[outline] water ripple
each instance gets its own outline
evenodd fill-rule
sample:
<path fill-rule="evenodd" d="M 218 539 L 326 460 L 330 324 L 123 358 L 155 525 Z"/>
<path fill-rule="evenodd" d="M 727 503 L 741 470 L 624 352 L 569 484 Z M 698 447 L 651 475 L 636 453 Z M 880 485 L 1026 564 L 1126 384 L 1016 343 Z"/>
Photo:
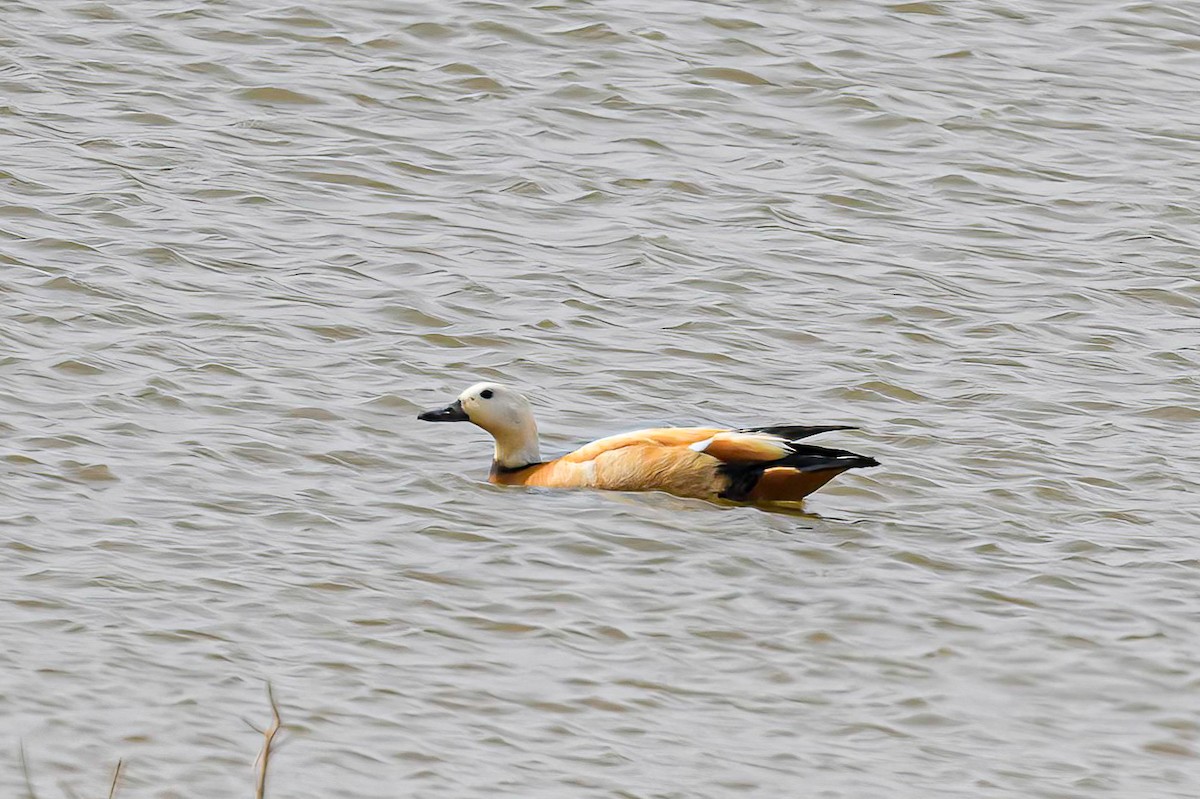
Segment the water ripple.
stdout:
<path fill-rule="evenodd" d="M 273 759 L 272 789 L 288 796 L 447 795 L 714 797 L 808 793 L 844 797 L 957 795 L 1194 797 L 1197 792 L 1195 491 L 1200 488 L 1196 258 L 1195 11 L 1167 4 L 763 3 L 697 11 L 694 4 L 343 3 L 14 3 L 0 35 L 0 340 L 5 649 L 0 655 L 5 752 L 23 739 L 38 789 L 95 794 L 124 757 L 129 793 L 225 795 L 247 790 L 259 739 L 240 719 L 265 717 L 263 681 L 275 684 L 293 740 Z M 489 443 L 480 431 L 414 423 L 414 413 L 480 378 L 528 388 L 550 452 L 638 424 L 804 419 L 861 426 L 830 442 L 878 455 L 885 468 L 843 478 L 791 515 L 658 496 L 511 492 L 485 484 Z M 18 763 L 0 763 L 0 786 L 25 790 Z"/>

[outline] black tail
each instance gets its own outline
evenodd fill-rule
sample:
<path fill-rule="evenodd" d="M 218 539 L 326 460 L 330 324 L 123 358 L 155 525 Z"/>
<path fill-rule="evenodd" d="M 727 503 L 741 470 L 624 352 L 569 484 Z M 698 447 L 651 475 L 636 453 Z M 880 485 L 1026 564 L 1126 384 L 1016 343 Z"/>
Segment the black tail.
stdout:
<path fill-rule="evenodd" d="M 766 462 L 723 463 L 717 470 L 729 478 L 729 485 L 719 496 L 736 501 L 745 501 L 766 470 L 778 467 L 789 467 L 801 472 L 815 472 L 880 466 L 879 462 L 872 457 L 859 455 L 850 451 L 794 443 L 790 443 L 791 453 L 777 460 Z M 778 430 L 811 431 L 796 437 L 834 430 L 854 428 L 836 427 L 810 427 L 780 426 L 773 428 L 758 428 L 765 433 Z"/>
<path fill-rule="evenodd" d="M 850 451 L 800 444 L 791 444 L 792 453 L 778 460 L 763 464 L 764 468 L 784 466 L 791 467 L 803 472 L 812 472 L 830 469 L 843 469 L 872 467 L 880 465 L 873 457 L 859 455 Z"/>

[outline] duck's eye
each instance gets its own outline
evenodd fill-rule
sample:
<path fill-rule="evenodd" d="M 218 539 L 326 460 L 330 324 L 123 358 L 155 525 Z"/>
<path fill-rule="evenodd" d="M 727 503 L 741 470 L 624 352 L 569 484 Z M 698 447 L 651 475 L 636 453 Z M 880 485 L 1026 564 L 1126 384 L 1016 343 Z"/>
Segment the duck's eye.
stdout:
<path fill-rule="evenodd" d="M 494 392 L 490 389 L 486 389 L 480 392 L 480 397 L 483 399 L 490 399 L 494 396 Z"/>

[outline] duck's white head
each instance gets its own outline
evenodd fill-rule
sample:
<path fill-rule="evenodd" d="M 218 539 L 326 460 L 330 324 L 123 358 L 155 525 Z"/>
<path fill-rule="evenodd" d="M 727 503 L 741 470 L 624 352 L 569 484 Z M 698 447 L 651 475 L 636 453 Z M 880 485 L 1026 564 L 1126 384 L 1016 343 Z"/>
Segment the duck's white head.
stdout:
<path fill-rule="evenodd" d="M 423 412 L 416 418 L 426 421 L 468 421 L 488 431 L 496 441 L 495 462 L 503 468 L 514 468 L 540 462 L 537 428 L 529 402 L 523 395 L 503 385 L 489 382 L 482 382 L 471 386 L 461 393 L 456 401 L 445 408 Z"/>

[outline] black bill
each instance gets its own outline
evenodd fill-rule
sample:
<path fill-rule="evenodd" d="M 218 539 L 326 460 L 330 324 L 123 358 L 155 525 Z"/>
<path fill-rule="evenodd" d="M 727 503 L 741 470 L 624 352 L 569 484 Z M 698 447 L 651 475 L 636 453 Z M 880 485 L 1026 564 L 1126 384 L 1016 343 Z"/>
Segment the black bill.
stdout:
<path fill-rule="evenodd" d="M 456 400 L 455 402 L 445 408 L 426 411 L 419 414 L 417 418 L 424 421 L 439 422 L 450 422 L 469 421 L 469 417 L 463 408 L 460 400 Z"/>

